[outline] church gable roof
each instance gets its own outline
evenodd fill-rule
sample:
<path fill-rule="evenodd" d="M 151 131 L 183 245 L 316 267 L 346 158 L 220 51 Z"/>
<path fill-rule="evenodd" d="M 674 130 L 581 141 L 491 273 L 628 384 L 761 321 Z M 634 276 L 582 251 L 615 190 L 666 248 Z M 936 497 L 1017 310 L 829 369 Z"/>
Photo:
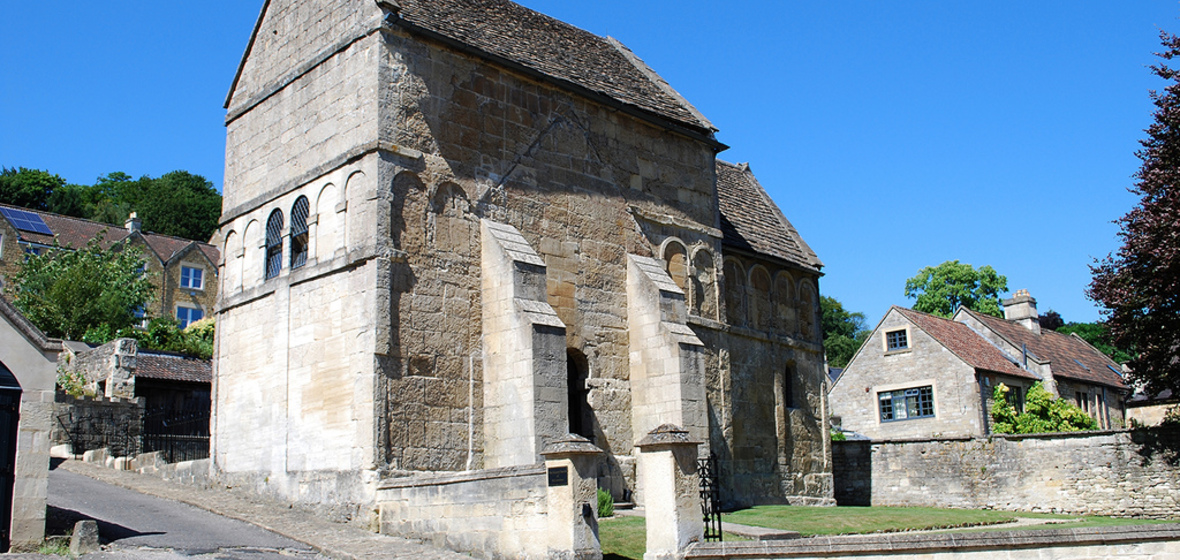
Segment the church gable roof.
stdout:
<path fill-rule="evenodd" d="M 715 129 L 710 122 L 628 50 L 616 41 L 599 36 L 507 0 L 398 0 L 400 19 L 412 26 L 458 42 L 488 54 L 556 79 L 655 114 L 661 117 L 711 133 Z"/>
<path fill-rule="evenodd" d="M 824 265 L 772 200 L 754 176 L 747 164 L 736 165 L 717 159 L 716 166 L 718 202 L 721 218 L 721 228 L 723 235 L 723 243 L 729 246 L 767 255 L 793 263 L 808 269 L 817 270 Z"/>

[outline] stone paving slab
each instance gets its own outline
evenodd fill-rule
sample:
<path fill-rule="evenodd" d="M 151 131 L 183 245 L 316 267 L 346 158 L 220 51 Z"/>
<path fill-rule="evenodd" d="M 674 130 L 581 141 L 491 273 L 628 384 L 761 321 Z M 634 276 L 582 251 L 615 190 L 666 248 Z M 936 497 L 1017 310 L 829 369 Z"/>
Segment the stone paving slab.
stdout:
<path fill-rule="evenodd" d="M 374 533 L 359 527 L 328 521 L 312 513 L 245 493 L 226 489 L 204 489 L 167 481 L 151 476 L 128 471 L 117 471 L 74 460 L 69 460 L 62 463 L 58 468 L 150 495 L 189 504 L 213 513 L 252 524 L 299 542 L 305 543 L 320 553 L 336 560 L 377 560 L 394 559 L 437 560 L 471 560 L 469 556 L 432 547 L 416 541 Z"/>

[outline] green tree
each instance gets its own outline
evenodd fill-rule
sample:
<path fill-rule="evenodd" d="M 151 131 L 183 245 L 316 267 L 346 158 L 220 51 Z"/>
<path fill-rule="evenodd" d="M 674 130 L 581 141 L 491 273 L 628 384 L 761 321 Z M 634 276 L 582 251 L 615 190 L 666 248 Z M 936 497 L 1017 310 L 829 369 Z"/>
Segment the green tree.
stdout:
<path fill-rule="evenodd" d="M 151 319 L 145 328 L 129 327 L 114 329 L 108 324 L 97 325 L 88 330 L 82 337 L 82 341 L 95 344 L 104 344 L 118 338 L 132 338 L 137 340 L 140 348 L 181 353 L 209 360 L 212 356 L 215 325 L 213 318 L 206 318 L 191 324 L 185 329 L 180 329 L 177 320 L 172 317 L 160 317 Z"/>
<path fill-rule="evenodd" d="M 77 251 L 56 247 L 39 255 L 29 254 L 16 273 L 8 278 L 6 289 L 15 306 L 39 328 L 49 336 L 79 340 L 87 331 L 100 325 L 116 330 L 132 326 L 137 321 L 135 310 L 145 307 L 155 292 L 147 276 L 142 271 L 145 263 L 138 247 L 127 247 L 120 250 L 102 249 L 100 235 Z"/>
<path fill-rule="evenodd" d="M 962 306 L 984 314 L 1002 317 L 1000 294 L 1008 290 L 1006 277 L 999 274 L 988 264 L 976 270 L 971 265 L 954 260 L 921 269 L 916 276 L 905 281 L 905 297 L 917 300 L 912 309 L 948 318 Z"/>
<path fill-rule="evenodd" d="M 46 171 L 21 168 L 0 168 L 0 202 L 7 204 L 38 210 L 46 210 L 48 201 L 54 190 L 65 185 L 65 180 L 59 176 Z"/>
<path fill-rule="evenodd" d="M 845 367 L 855 353 L 867 338 L 871 331 L 866 328 L 866 319 L 864 314 L 860 312 L 850 312 L 845 310 L 841 302 L 829 296 L 821 296 L 820 300 L 822 316 L 821 320 L 824 338 L 824 347 L 828 362 L 831 367 L 841 368 Z"/>
<path fill-rule="evenodd" d="M 1167 63 L 1180 55 L 1180 37 L 1161 31 L 1162 52 L 1156 54 L 1164 61 L 1152 67 L 1152 72 L 1167 82 L 1165 90 L 1150 92 L 1155 108 L 1154 118 L 1137 154 L 1142 163 L 1135 176 L 1136 182 L 1131 191 L 1140 196 L 1138 204 L 1118 221 L 1122 245 L 1119 250 L 1091 267 L 1093 278 L 1086 294 L 1100 305 L 1115 346 L 1134 350 L 1129 378 L 1148 394 L 1157 394 L 1165 390 L 1180 392 L 1180 228 L 1177 217 L 1180 213 L 1180 71 Z"/>
<path fill-rule="evenodd" d="M 121 180 L 112 185 L 103 185 L 104 189 L 108 188 L 115 194 L 108 199 L 111 204 L 119 208 L 137 212 L 145 230 L 167 235 L 202 241 L 207 241 L 218 227 L 221 211 L 221 197 L 214 188 L 212 183 L 203 177 L 184 171 L 173 171 L 155 179 L 145 176 L 135 181 Z"/>
<path fill-rule="evenodd" d="M 1056 329 L 1057 332 L 1068 335 L 1075 334 L 1116 362 L 1122 364 L 1131 361 L 1133 355 L 1125 349 L 1117 347 L 1106 324 L 1102 322 L 1088 323 L 1081 323 L 1071 322 Z"/>
<path fill-rule="evenodd" d="M 993 433 L 1012 433 L 1017 434 L 1071 432 L 1099 429 L 1097 421 L 1075 405 L 1063 399 L 1055 398 L 1038 382 L 1031 386 L 1025 398 L 1024 412 L 1018 414 L 1008 397 L 1010 389 L 1002 383 L 993 388 L 992 404 Z"/>

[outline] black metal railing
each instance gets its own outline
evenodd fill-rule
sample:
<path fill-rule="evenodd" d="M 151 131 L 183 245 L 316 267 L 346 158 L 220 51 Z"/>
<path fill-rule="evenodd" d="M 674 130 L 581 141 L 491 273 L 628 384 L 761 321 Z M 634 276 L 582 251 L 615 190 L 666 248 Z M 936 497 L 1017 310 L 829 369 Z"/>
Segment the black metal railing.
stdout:
<path fill-rule="evenodd" d="M 704 535 L 705 541 L 722 542 L 721 519 L 721 507 L 718 462 L 716 454 L 711 453 L 708 458 L 700 458 L 697 462 L 700 495 L 704 526 Z"/>
<path fill-rule="evenodd" d="M 170 463 L 209 458 L 209 426 L 210 414 L 208 409 L 202 410 L 179 411 L 164 409 L 147 412 L 144 417 L 143 442 L 143 453 L 160 451 L 165 461 Z"/>

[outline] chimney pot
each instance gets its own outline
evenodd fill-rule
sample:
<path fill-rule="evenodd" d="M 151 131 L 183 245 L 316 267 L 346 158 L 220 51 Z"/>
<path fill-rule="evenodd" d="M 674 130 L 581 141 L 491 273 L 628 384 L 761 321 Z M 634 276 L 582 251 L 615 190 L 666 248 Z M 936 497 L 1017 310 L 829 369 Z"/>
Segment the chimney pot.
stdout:
<path fill-rule="evenodd" d="M 1041 334 L 1038 311 L 1036 307 L 1036 301 L 1025 288 L 1015 292 L 1013 297 L 1002 302 L 1005 319 L 1019 324 L 1037 334 Z"/>
<path fill-rule="evenodd" d="M 141 231 L 141 220 L 137 216 L 137 212 L 131 212 L 125 224 L 125 228 L 131 233 L 137 233 Z"/>

